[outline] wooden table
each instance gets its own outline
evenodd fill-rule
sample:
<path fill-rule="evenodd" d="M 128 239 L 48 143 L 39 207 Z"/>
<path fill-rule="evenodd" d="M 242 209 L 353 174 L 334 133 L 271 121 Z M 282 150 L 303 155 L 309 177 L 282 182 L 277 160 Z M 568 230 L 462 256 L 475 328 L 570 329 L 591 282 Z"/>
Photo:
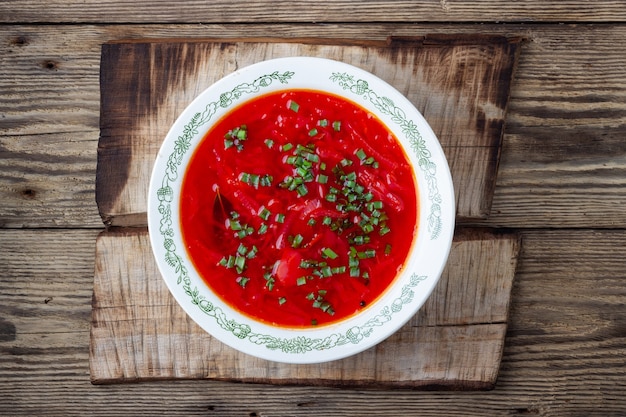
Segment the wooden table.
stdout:
<path fill-rule="evenodd" d="M 210 415 L 215 416 L 342 415 L 626 415 L 626 209 L 626 1 L 513 2 L 501 1 L 312 2 L 126 2 L 7 0 L 0 5 L 0 263 L 4 266 L 0 275 L 0 415 Z M 507 335 L 497 385 L 490 391 L 427 391 L 260 385 L 201 380 L 181 380 L 95 386 L 89 382 L 89 337 L 93 294 L 95 240 L 104 227 L 95 202 L 95 179 L 100 109 L 99 75 L 101 44 L 112 40 L 138 38 L 171 38 L 314 37 L 383 40 L 391 36 L 479 33 L 525 38 L 512 89 L 491 216 L 465 224 L 521 233 L 523 244 L 512 292 Z"/>

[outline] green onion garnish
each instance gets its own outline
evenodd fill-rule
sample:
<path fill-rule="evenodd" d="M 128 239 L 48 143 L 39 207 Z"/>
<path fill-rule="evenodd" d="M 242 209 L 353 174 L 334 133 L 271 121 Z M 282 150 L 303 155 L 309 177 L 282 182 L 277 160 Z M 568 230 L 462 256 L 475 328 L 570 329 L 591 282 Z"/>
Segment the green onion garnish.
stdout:
<path fill-rule="evenodd" d="M 330 248 L 326 247 L 321 250 L 321 252 L 323 257 L 332 259 L 336 259 L 338 256 L 339 255 Z"/>
<path fill-rule="evenodd" d="M 291 238 L 291 244 L 293 248 L 297 248 L 300 247 L 304 239 L 302 235 L 298 234 L 292 237 Z"/>
<path fill-rule="evenodd" d="M 258 216 L 260 217 L 264 220 L 268 220 L 271 214 L 271 212 L 264 206 L 263 206 L 259 209 Z"/>

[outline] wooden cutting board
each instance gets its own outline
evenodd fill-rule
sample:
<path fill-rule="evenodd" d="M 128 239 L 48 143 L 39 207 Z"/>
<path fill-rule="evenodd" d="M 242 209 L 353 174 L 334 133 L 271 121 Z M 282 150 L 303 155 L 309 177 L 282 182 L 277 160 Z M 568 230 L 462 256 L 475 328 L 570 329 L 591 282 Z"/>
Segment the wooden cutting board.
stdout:
<path fill-rule="evenodd" d="M 363 68 L 386 80 L 409 98 L 424 115 L 440 139 L 450 165 L 456 192 L 458 222 L 488 217 L 495 184 L 509 90 L 519 50 L 519 40 L 485 36 L 446 37 L 438 36 L 376 42 L 260 39 L 252 40 L 169 40 L 121 41 L 103 45 L 101 67 L 101 137 L 99 142 L 96 193 L 97 204 L 107 228 L 97 239 L 90 355 L 91 380 L 96 384 L 153 379 L 202 378 L 251 382 L 345 386 L 440 387 L 455 389 L 491 389 L 496 381 L 505 336 L 510 293 L 521 243 L 517 234 L 470 228 L 457 230 L 445 274 L 425 306 L 406 326 L 381 344 L 351 358 L 320 365 L 289 365 L 260 360 L 234 351 L 209 336 L 187 317 L 171 296 L 159 274 L 150 249 L 146 226 L 146 204 L 149 178 L 156 153 L 171 124 L 192 99 L 213 82 L 240 67 L 269 58 L 300 55 L 319 56 L 340 60 Z"/>
<path fill-rule="evenodd" d="M 95 383 L 107 383 L 153 379 L 204 378 L 248 382 L 345 386 L 445 387 L 456 389 L 485 389 L 494 387 L 504 344 L 510 294 L 520 242 L 515 234 L 466 229 L 457 232 L 447 266 L 435 290 L 419 313 L 391 337 L 378 345 L 352 357 L 323 364 L 307 365 L 293 365 L 270 362 L 239 353 L 211 337 L 190 319 L 170 294 L 160 275 L 151 251 L 147 230 L 143 228 L 119 228 L 101 234 L 97 241 L 90 353 L 91 380 Z"/>
<path fill-rule="evenodd" d="M 122 42 L 103 45 L 101 63 L 101 136 L 98 149 L 96 196 L 101 216 L 106 224 L 124 226 L 147 225 L 146 210 L 149 178 L 158 149 L 175 119 L 193 99 L 214 82 L 239 68 L 266 59 L 288 56 L 317 56 L 339 60 L 362 68 L 382 78 L 401 92 L 419 109 L 433 129 L 444 149 L 453 176 L 458 220 L 484 218 L 489 215 L 495 184 L 510 87 L 519 47 L 519 40 L 500 37 L 438 37 L 392 39 L 387 42 L 349 43 L 345 41 L 329 45 L 318 40 L 268 41 L 226 41 Z"/>

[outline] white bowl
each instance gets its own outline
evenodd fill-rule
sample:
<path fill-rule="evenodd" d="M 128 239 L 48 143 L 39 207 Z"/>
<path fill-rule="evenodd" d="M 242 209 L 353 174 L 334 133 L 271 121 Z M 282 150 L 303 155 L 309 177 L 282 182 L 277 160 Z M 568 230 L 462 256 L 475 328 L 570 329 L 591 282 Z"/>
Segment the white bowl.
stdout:
<path fill-rule="evenodd" d="M 438 140 L 421 114 L 404 96 L 388 84 L 370 73 L 345 63 L 313 57 L 294 57 L 264 61 L 241 69 L 221 79 L 198 96 L 181 114 L 167 135 L 157 156 L 150 183 L 148 202 L 148 222 L 151 245 L 161 274 L 173 296 L 190 317 L 211 335 L 232 348 L 263 359 L 288 363 L 319 363 L 347 357 L 371 347 L 393 334 L 413 316 L 424 303 L 437 283 L 446 262 L 451 245 L 454 228 L 455 210 L 453 187 L 448 165 Z M 226 304 L 210 290 L 196 271 L 184 247 L 180 231 L 179 208 L 181 181 L 194 149 L 214 122 L 238 105 L 259 95 L 289 89 L 319 90 L 347 98 L 376 115 L 398 138 L 413 167 L 419 190 L 418 233 L 401 274 L 377 300 L 361 312 L 335 324 L 308 328 L 286 328 L 269 325 L 246 316 Z"/>

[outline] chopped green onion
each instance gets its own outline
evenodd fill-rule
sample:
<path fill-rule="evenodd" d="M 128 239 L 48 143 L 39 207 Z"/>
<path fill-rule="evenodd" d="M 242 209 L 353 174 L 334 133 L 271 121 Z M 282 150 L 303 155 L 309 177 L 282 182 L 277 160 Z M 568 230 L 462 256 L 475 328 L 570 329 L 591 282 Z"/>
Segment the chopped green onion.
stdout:
<path fill-rule="evenodd" d="M 245 266 L 246 258 L 242 256 L 238 255 L 235 258 L 235 267 L 238 273 L 244 272 L 242 271 L 245 270 Z"/>
<path fill-rule="evenodd" d="M 312 292 L 306 295 L 306 299 L 313 302 L 312 307 L 320 309 L 330 315 L 334 315 L 335 312 L 330 303 L 325 300 L 324 297 L 326 294 L 326 290 L 319 290 L 317 296 Z"/>
<path fill-rule="evenodd" d="M 392 249 L 392 245 L 388 243 L 387 245 L 386 243 L 385 251 L 385 255 L 389 255 L 390 254 Z"/>
<path fill-rule="evenodd" d="M 377 252 L 373 249 L 369 249 L 367 250 L 362 252 L 358 252 L 357 255 L 359 259 L 364 259 L 371 258 L 375 257 L 376 253 Z"/>
<path fill-rule="evenodd" d="M 319 264 L 314 260 L 306 260 L 302 259 L 300 263 L 300 268 L 307 269 L 316 267 Z"/>
<path fill-rule="evenodd" d="M 284 223 L 285 219 L 285 215 L 281 213 L 280 213 L 275 216 L 275 221 L 279 223 Z"/>
<path fill-rule="evenodd" d="M 320 251 L 322 252 L 322 256 L 326 258 L 335 259 L 338 257 L 338 254 L 331 249 L 332 248 L 325 247 Z"/>
<path fill-rule="evenodd" d="M 370 242 L 370 237 L 366 235 L 358 235 L 353 238 L 353 242 L 358 245 L 362 245 Z"/>
<path fill-rule="evenodd" d="M 258 216 L 267 221 L 269 218 L 271 214 L 271 213 L 265 206 L 261 206 L 260 210 L 259 208 Z"/>
<path fill-rule="evenodd" d="M 293 147 L 294 146 L 290 143 L 287 143 L 281 146 L 281 148 L 282 151 L 288 151 L 292 149 Z"/>
<path fill-rule="evenodd" d="M 371 202 L 370 204 L 372 208 L 370 211 L 374 211 L 372 210 L 375 209 L 379 210 L 383 208 L 383 202 L 381 201 L 373 201 L 375 202 Z"/>
<path fill-rule="evenodd" d="M 341 274 L 346 272 L 346 266 L 342 266 L 344 265 L 338 267 L 332 268 L 332 273 L 335 274 Z"/>
<path fill-rule="evenodd" d="M 288 104 L 288 108 L 291 110 L 295 112 L 298 112 L 299 108 L 299 104 L 292 100 L 289 100 Z"/>
<path fill-rule="evenodd" d="M 358 149 L 355 154 L 359 160 L 363 161 L 367 156 L 364 151 L 363 149 Z"/>
<path fill-rule="evenodd" d="M 297 278 L 296 283 L 299 286 L 305 285 L 307 281 L 307 277 L 305 276 L 304 276 Z"/>
<path fill-rule="evenodd" d="M 374 230 L 374 226 L 373 225 L 369 223 L 366 223 L 362 225 L 361 228 L 365 233 L 370 233 Z"/>
<path fill-rule="evenodd" d="M 273 178 L 271 175 L 267 174 L 266 174 L 262 176 L 260 180 L 260 185 L 263 186 L 271 186 L 271 185 Z"/>
<path fill-rule="evenodd" d="M 315 128 L 314 128 L 310 130 L 308 134 L 309 134 L 310 137 L 313 137 L 317 135 L 318 134 L 318 130 Z"/>
<path fill-rule="evenodd" d="M 241 172 L 238 177 L 240 181 L 245 183 L 257 189 L 258 189 L 259 185 L 264 186 L 270 186 L 273 179 L 272 175 L 266 174 L 262 176 L 256 174 L 252 174 L 244 172 Z"/>
<path fill-rule="evenodd" d="M 332 268 L 329 266 L 324 266 L 320 271 L 323 277 L 329 277 L 333 275 Z"/>
<path fill-rule="evenodd" d="M 333 314 L 334 316 L 335 312 L 331 305 L 327 302 L 323 302 L 320 307 L 322 311 L 323 311 L 332 316 Z"/>
<path fill-rule="evenodd" d="M 304 154 L 305 159 L 308 161 L 316 163 L 319 162 L 320 159 L 318 155 L 314 153 L 309 153 L 311 152 Z"/>
<path fill-rule="evenodd" d="M 268 228 L 267 224 L 263 223 L 259 226 L 257 233 L 261 235 L 266 233 L 268 230 Z"/>
<path fill-rule="evenodd" d="M 281 305 L 285 303 L 287 301 L 285 297 L 279 297 L 278 300 L 279 305 Z"/>
<path fill-rule="evenodd" d="M 241 287 L 245 287 L 247 283 L 248 283 L 250 279 L 242 276 L 243 277 L 238 277 L 236 281 Z"/>
<path fill-rule="evenodd" d="M 264 275 L 264 279 L 266 280 L 266 285 L 269 291 L 272 291 L 274 287 L 275 281 L 275 280 L 272 274 L 268 272 L 267 271 Z"/>
<path fill-rule="evenodd" d="M 238 151 L 240 151 L 244 148 L 242 142 L 247 139 L 247 129 L 246 125 L 242 125 L 228 131 L 224 138 L 225 150 L 233 146 L 236 146 Z"/>
<path fill-rule="evenodd" d="M 292 237 L 291 238 L 291 244 L 293 248 L 297 248 L 300 247 L 304 239 L 302 235 L 298 234 Z"/>
<path fill-rule="evenodd" d="M 341 127 L 341 122 L 339 121 L 334 121 L 332 125 L 334 130 L 336 131 L 340 131 Z"/>
<path fill-rule="evenodd" d="M 297 187 L 297 191 L 300 196 L 303 196 L 307 194 L 308 192 L 308 191 L 307 187 L 303 184 Z"/>
<path fill-rule="evenodd" d="M 228 224 L 231 230 L 236 231 L 242 230 L 242 227 L 239 221 L 240 220 L 233 219 L 229 219 L 228 222 Z"/>
<path fill-rule="evenodd" d="M 266 138 L 264 142 L 267 147 L 271 149 L 273 146 L 274 142 L 273 140 L 268 138 L 267 140 Z"/>

